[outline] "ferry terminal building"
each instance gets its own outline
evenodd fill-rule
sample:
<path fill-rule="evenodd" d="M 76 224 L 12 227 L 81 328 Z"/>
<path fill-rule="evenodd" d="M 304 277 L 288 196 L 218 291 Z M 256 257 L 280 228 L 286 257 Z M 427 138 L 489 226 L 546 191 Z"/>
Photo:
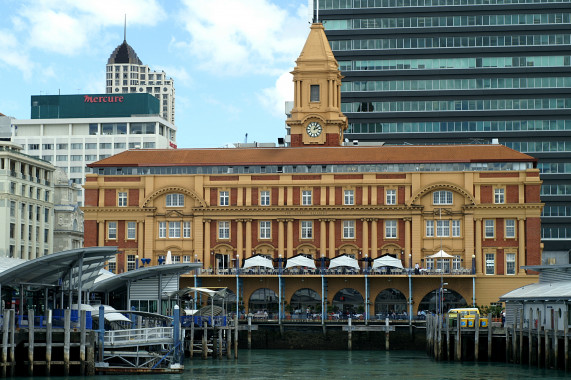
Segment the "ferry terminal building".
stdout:
<path fill-rule="evenodd" d="M 343 146 L 343 134 L 348 122 L 340 110 L 341 75 L 320 23 L 314 24 L 293 73 L 295 86 L 294 107 L 287 123 L 291 131 L 291 147 L 271 148 L 146 150 L 130 150 L 88 165 L 93 169 L 85 180 L 85 246 L 119 246 L 120 253 L 111 267 L 118 273 L 138 268 L 141 258 L 155 266 L 163 262 L 169 251 L 174 262 L 203 262 L 203 270 L 196 276 L 181 277 L 181 286 L 226 286 L 234 293 L 240 309 L 279 311 L 296 308 L 362 310 L 369 315 L 404 311 L 416 313 L 421 310 L 475 303 L 483 306 L 495 302 L 507 291 L 537 281 L 537 276 L 520 267 L 541 264 L 540 219 L 542 204 L 539 197 L 541 182 L 536 159 L 500 145 L 400 146 Z M 237 270 L 256 254 L 273 260 L 275 269 Z M 283 271 L 287 259 L 300 255 L 313 259 L 318 269 L 296 268 Z M 404 270 L 373 270 L 374 260 L 387 255 L 399 260 Z M 359 266 L 322 270 L 339 256 L 354 259 Z M 417 262 L 423 271 L 416 275 L 413 269 Z M 445 251 L 439 259 L 433 255 Z"/>

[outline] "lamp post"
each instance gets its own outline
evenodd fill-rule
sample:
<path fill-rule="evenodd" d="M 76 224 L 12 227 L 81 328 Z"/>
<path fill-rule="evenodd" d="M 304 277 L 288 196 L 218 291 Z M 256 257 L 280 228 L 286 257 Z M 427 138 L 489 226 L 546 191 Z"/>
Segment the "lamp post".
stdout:
<path fill-rule="evenodd" d="M 476 272 L 475 257 L 475 255 L 472 255 L 472 274 L 475 274 Z"/>
<path fill-rule="evenodd" d="M 135 255 L 135 264 L 136 268 L 134 269 L 138 269 L 139 267 L 139 255 Z"/>

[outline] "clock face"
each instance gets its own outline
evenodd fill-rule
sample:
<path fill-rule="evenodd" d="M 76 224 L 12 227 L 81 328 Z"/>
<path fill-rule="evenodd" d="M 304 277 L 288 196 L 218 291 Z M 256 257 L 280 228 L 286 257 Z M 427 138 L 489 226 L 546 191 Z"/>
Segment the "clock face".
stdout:
<path fill-rule="evenodd" d="M 310 122 L 307 126 L 306 130 L 308 135 L 311 137 L 317 137 L 321 134 L 322 130 L 322 126 L 317 122 Z"/>

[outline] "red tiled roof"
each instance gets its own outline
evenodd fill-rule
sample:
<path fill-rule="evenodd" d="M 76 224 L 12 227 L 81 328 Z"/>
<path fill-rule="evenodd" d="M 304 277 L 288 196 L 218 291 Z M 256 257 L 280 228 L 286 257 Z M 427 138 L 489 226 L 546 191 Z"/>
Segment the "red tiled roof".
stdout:
<path fill-rule="evenodd" d="M 439 145 L 437 146 L 390 146 L 370 147 L 364 146 L 277 148 L 222 148 L 200 149 L 142 149 L 126 151 L 88 165 L 92 167 L 109 167 L 120 166 L 124 167 L 175 166 L 209 166 L 242 165 L 302 165 L 400 163 L 450 163 L 487 162 L 505 162 L 516 161 L 537 162 L 535 158 L 511 149 L 501 145 Z"/>

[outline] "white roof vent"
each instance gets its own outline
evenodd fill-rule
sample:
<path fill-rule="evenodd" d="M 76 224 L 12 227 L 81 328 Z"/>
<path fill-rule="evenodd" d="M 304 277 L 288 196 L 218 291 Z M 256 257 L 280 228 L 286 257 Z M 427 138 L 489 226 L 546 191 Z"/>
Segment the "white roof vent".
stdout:
<path fill-rule="evenodd" d="M 493 138 L 492 140 L 492 144 L 497 145 L 499 145 L 499 139 L 497 138 Z"/>

